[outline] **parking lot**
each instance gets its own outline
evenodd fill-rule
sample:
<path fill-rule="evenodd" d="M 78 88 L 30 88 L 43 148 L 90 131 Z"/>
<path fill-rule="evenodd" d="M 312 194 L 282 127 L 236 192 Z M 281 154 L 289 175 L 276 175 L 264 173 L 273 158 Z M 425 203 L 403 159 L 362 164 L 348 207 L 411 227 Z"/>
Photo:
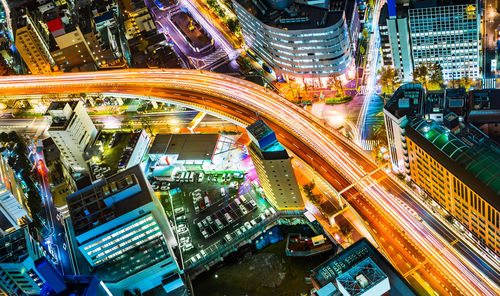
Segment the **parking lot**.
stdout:
<path fill-rule="evenodd" d="M 275 212 L 267 202 L 256 195 L 251 188 L 241 172 L 225 173 L 221 172 L 204 173 L 201 179 L 198 172 L 181 182 L 152 181 L 154 189 L 159 191 L 162 198 L 169 198 L 168 189 L 172 200 L 168 202 L 166 211 L 170 214 L 171 223 L 177 231 L 184 261 L 189 265 L 214 252 L 219 248 L 230 243 L 233 239 L 249 230 L 262 220 Z"/>

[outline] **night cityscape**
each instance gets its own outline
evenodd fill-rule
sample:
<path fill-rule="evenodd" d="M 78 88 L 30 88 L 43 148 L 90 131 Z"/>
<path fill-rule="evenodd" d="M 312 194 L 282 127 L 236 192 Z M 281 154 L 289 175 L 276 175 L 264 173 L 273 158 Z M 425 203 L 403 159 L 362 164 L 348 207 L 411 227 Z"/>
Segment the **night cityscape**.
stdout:
<path fill-rule="evenodd" d="M 429 295 L 500 296 L 500 1 L 487 0 L 0 0 L 0 296 L 394 296 Z"/>

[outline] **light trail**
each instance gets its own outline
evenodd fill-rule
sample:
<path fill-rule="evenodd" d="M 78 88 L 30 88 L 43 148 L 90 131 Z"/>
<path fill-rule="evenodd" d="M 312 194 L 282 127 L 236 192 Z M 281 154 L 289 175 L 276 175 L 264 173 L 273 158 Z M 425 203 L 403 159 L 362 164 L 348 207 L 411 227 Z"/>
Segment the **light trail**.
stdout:
<path fill-rule="evenodd" d="M 195 70 L 170 69 L 160 70 L 145 70 L 137 69 L 87 73 L 70 73 L 47 76 L 10 76 L 0 78 L 0 90 L 4 96 L 25 94 L 78 93 L 120 93 L 149 96 L 190 105 L 195 109 L 221 114 L 241 126 L 245 126 L 255 119 L 256 114 L 265 119 L 285 135 L 282 139 L 301 147 L 286 146 L 317 171 L 325 170 L 330 182 L 340 174 L 343 182 L 352 183 L 377 167 L 376 163 L 360 148 L 329 127 L 325 122 L 279 96 L 255 84 L 225 75 Z M 500 288 L 457 252 L 437 234 L 426 227 L 394 200 L 389 189 L 396 189 L 405 193 L 406 189 L 398 183 L 392 182 L 383 186 L 377 179 L 385 178 L 392 180 L 381 170 L 377 175 L 360 182 L 357 187 L 362 194 L 348 201 L 352 205 L 359 209 L 366 208 L 360 215 L 365 220 L 377 219 L 379 225 L 370 225 L 370 227 L 382 227 L 397 236 L 387 235 L 384 239 L 396 241 L 398 245 L 387 242 L 385 247 L 392 245 L 404 256 L 417 258 L 424 256 L 428 262 L 424 268 L 431 266 L 430 270 L 418 268 L 415 272 L 437 290 L 444 294 L 483 295 L 500 295 Z M 407 262 L 390 256 L 391 261 L 402 270 Z M 418 266 L 419 259 L 412 260 L 413 266 Z M 439 283 L 434 279 L 440 277 Z"/>

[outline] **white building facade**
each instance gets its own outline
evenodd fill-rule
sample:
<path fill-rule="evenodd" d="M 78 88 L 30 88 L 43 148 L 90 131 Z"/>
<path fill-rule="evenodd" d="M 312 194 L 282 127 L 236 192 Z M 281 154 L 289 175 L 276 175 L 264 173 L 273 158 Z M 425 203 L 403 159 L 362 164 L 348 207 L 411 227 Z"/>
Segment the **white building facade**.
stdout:
<path fill-rule="evenodd" d="M 273 9 L 276 4 L 272 1 L 262 2 L 233 0 L 233 5 L 240 24 L 246 45 L 271 67 L 277 75 L 301 79 L 307 83 L 318 83 L 324 85 L 330 76 L 334 75 L 344 79 L 351 78 L 355 75 L 354 62 L 354 56 L 360 28 L 359 17 L 357 10 L 356 1 L 347 1 L 344 10 L 332 11 L 321 7 L 323 1 L 317 6 L 296 3 L 284 10 L 292 13 L 285 15 L 279 15 L 283 10 Z M 312 16 L 320 14 L 324 17 L 315 22 Z M 350 5 L 349 10 L 345 8 Z M 260 10 L 257 14 L 255 10 Z"/>
<path fill-rule="evenodd" d="M 16 179 L 15 174 L 11 167 L 8 164 L 7 159 L 0 155 L 0 214 L 5 222 L 0 225 L 2 232 L 9 232 L 12 230 L 19 229 L 21 225 L 30 220 L 29 212 L 26 205 L 27 200 L 22 190 L 20 182 Z"/>
<path fill-rule="evenodd" d="M 480 77 L 480 15 L 476 1 L 470 1 L 470 4 L 443 5 L 425 7 L 413 8 L 409 10 L 409 24 L 414 67 L 416 68 L 419 64 L 426 62 L 437 63 L 443 68 L 443 79 L 446 81 L 456 80 L 466 76 L 474 79 Z"/>
<path fill-rule="evenodd" d="M 84 151 L 89 142 L 93 140 L 97 134 L 97 130 L 95 126 L 86 111 L 82 101 L 68 101 L 66 102 L 53 102 L 47 111 L 49 119 L 52 123 L 48 131 L 61 153 L 64 162 L 75 172 L 79 172 L 88 170 L 86 162 L 84 158 Z"/>

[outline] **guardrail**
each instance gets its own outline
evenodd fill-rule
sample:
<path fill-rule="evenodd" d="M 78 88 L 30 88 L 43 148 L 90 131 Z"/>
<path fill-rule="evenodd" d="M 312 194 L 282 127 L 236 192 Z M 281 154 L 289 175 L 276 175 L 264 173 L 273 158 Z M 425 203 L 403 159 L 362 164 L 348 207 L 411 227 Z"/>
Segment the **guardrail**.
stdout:
<path fill-rule="evenodd" d="M 280 211 L 268 217 L 264 220 L 260 222 L 249 230 L 241 235 L 233 238 L 232 242 L 219 249 L 215 252 L 206 256 L 194 263 L 185 267 L 185 271 L 188 272 L 196 269 L 208 262 L 212 261 L 220 257 L 235 251 L 237 246 L 246 240 L 250 239 L 257 234 L 260 234 L 264 232 L 268 229 L 276 225 L 278 225 L 281 223 L 277 223 L 282 219 L 287 218 L 301 218 L 304 220 L 304 224 L 306 224 L 317 233 L 326 234 L 331 240 L 331 236 L 327 234 L 319 224 L 315 225 L 307 220 L 307 218 L 303 215 L 303 211 Z"/>

